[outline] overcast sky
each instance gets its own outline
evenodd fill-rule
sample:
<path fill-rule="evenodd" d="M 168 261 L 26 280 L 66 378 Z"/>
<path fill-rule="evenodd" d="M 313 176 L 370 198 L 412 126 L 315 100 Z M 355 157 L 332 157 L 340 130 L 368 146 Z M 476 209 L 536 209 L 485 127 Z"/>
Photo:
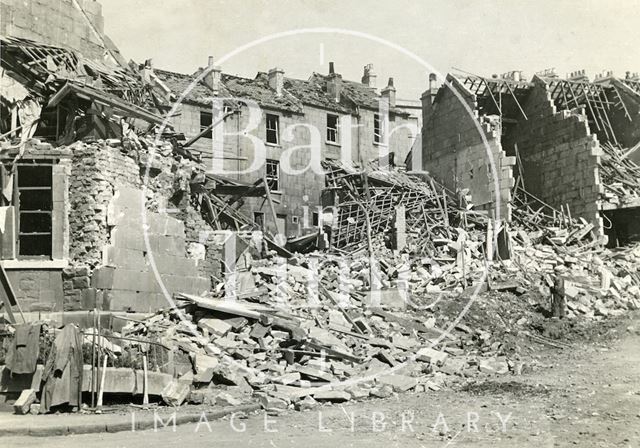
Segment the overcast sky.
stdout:
<path fill-rule="evenodd" d="M 640 71 L 638 52 L 640 45 L 640 0 L 599 1 L 591 0 L 426 0 L 391 0 L 385 1 L 351 0 L 101 0 L 106 33 L 112 38 L 126 58 L 138 61 L 153 58 L 155 67 L 187 73 L 205 65 L 209 54 L 218 60 L 226 54 L 254 40 L 280 32 L 303 28 L 325 27 L 346 29 L 377 36 L 413 52 L 440 72 L 445 73 L 455 67 L 473 73 L 487 76 L 512 70 L 522 70 L 529 76 L 538 71 L 553 67 L 561 74 L 584 68 L 591 76 L 604 70 L 612 70 L 621 77 L 626 70 Z M 248 77 L 277 66 L 283 68 L 288 76 L 306 79 L 312 71 L 327 73 L 329 60 L 335 62 L 337 71 L 346 79 L 360 80 L 363 65 L 373 63 L 378 76 L 378 86 L 385 85 L 389 76 L 393 76 L 399 97 L 416 99 L 427 85 L 427 69 L 397 50 L 363 38 L 336 34 L 317 33 L 283 37 L 260 44 L 229 59 L 223 65 L 223 71 Z"/>

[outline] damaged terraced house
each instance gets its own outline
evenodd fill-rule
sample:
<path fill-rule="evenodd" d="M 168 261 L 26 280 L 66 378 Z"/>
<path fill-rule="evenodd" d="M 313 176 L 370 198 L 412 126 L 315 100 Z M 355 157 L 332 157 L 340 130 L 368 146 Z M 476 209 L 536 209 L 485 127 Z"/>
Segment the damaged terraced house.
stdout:
<path fill-rule="evenodd" d="M 590 225 L 598 235 L 607 235 L 609 244 L 614 246 L 627 243 L 638 236 L 637 222 L 639 199 L 638 169 L 640 134 L 640 84 L 637 74 L 628 73 L 620 79 L 608 71 L 590 80 L 584 71 L 576 71 L 565 79 L 560 77 L 551 69 L 537 74 L 528 82 L 518 70 L 490 78 L 467 74 L 448 74 L 445 85 L 438 87 L 435 74 L 430 75 L 430 87 L 422 96 L 423 109 L 422 150 L 420 154 L 411 153 L 409 164 L 415 169 L 424 169 L 453 191 L 463 191 L 469 194 L 473 205 L 506 222 L 535 223 L 539 214 L 559 212 L 565 219 L 580 218 Z"/>
<path fill-rule="evenodd" d="M 69 411 L 103 412 L 103 400 L 149 409 L 149 404 L 227 406 L 251 405 L 244 410 L 309 410 L 318 404 L 387 397 L 400 393 L 434 391 L 478 375 L 521 375 L 533 361 L 525 357 L 532 345 L 563 346 L 542 331 L 548 322 L 607 319 L 640 308 L 640 247 L 635 244 L 640 191 L 639 143 L 640 79 L 630 72 L 621 79 L 610 72 L 591 80 L 579 71 L 564 79 L 547 70 L 526 81 L 519 71 L 491 77 L 450 74 L 441 87 L 433 74 L 420 101 L 397 97 L 393 78 L 379 83 L 372 63 L 364 65 L 361 80 L 348 80 L 334 63 L 304 80 L 287 75 L 277 60 L 251 78 L 227 73 L 210 56 L 204 66 L 183 74 L 154 67 L 153 61 L 128 62 L 104 33 L 100 4 L 93 0 L 40 1 L 0 0 L 0 202 L 0 409 L 9 406 L 18 414 Z"/>
<path fill-rule="evenodd" d="M 331 65 L 328 75 L 313 73 L 308 80 L 289 78 L 278 67 L 251 79 L 223 73 L 210 57 L 208 66 L 188 75 L 153 68 L 151 62 L 126 64 L 103 34 L 93 24 L 83 33 L 100 37 L 98 44 L 68 38 L 69 48 L 18 37 L 2 37 L 2 109 L 3 160 L 2 263 L 24 311 L 55 311 L 100 308 L 114 310 L 152 311 L 166 304 L 158 275 L 168 292 L 202 294 L 221 276 L 220 229 L 266 230 L 272 244 L 286 251 L 272 240 L 278 233 L 300 244 L 315 243 L 322 220 L 322 206 L 334 206 L 334 191 L 326 190 L 324 176 L 309 170 L 298 176 L 281 169 L 284 156 L 294 170 L 302 171 L 310 164 L 310 146 L 317 143 L 323 159 L 340 159 L 344 151 L 356 163 L 385 157 L 391 162 L 404 160 L 418 134 L 416 112 L 397 105 L 393 80 L 378 90 L 372 65 L 366 65 L 362 82 L 345 80 Z M 243 100 L 251 101 L 261 109 L 259 125 L 249 133 L 265 143 L 265 164 L 255 171 L 223 177 L 206 172 L 216 162 L 235 172 L 247 171 L 253 162 L 253 140 L 240 134 L 249 124 L 251 110 Z M 224 134 L 223 161 L 212 158 L 213 134 L 219 131 Z M 224 98 L 222 125 L 214 119 L 215 98 Z M 18 30 L 23 11 L 16 7 L 9 31 Z M 311 127 L 321 130 L 321 135 L 312 134 Z"/>

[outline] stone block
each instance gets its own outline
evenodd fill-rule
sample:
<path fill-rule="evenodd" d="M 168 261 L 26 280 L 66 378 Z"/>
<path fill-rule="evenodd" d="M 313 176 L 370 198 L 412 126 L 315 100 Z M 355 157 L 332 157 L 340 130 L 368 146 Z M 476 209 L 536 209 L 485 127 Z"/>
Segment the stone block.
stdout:
<path fill-rule="evenodd" d="M 21 393 L 19 397 L 13 405 L 14 413 L 22 415 L 26 414 L 30 411 L 30 407 L 36 400 L 36 390 L 32 389 L 24 389 Z"/>
<path fill-rule="evenodd" d="M 383 375 L 376 377 L 376 382 L 383 385 L 388 385 L 392 388 L 394 392 L 404 392 L 414 388 L 418 383 L 417 379 L 412 377 L 396 374 L 391 374 L 387 375 Z"/>
<path fill-rule="evenodd" d="M 316 401 L 344 402 L 351 400 L 351 396 L 348 392 L 340 390 L 322 390 L 311 394 Z"/>
<path fill-rule="evenodd" d="M 223 320 L 214 318 L 203 318 L 198 321 L 198 327 L 205 329 L 212 335 L 219 337 L 224 336 L 231 330 L 232 326 Z"/>
<path fill-rule="evenodd" d="M 173 379 L 165 388 L 164 388 L 161 395 L 163 400 L 167 405 L 176 407 L 181 405 L 186 399 L 189 395 L 191 390 L 190 385 L 186 382 Z"/>
<path fill-rule="evenodd" d="M 432 349 L 433 348 L 425 347 L 419 350 L 416 354 L 416 360 L 423 362 L 428 362 L 435 365 L 443 365 L 447 358 L 447 353 Z"/>

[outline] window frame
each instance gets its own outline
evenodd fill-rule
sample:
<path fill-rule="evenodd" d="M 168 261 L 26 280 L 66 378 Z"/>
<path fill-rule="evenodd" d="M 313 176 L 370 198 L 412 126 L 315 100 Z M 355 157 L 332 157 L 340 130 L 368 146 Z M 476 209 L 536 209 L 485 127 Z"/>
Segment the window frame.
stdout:
<path fill-rule="evenodd" d="M 270 191 L 280 191 L 281 172 L 280 168 L 280 164 L 279 160 L 273 159 L 265 159 L 265 178 L 269 187 Z M 270 164 L 276 167 L 276 171 L 275 175 L 269 173 L 269 168 Z M 272 187 L 272 181 L 275 181 L 274 187 Z"/>
<path fill-rule="evenodd" d="M 200 125 L 200 129 L 199 133 L 203 132 L 205 129 L 213 124 L 213 113 L 205 110 L 199 110 Z M 213 129 L 211 128 L 208 132 L 203 135 L 202 138 L 213 139 Z M 203 124 L 203 117 L 208 117 L 208 120 L 205 120 L 205 122 L 208 121 L 208 123 Z"/>
<path fill-rule="evenodd" d="M 339 115 L 327 113 L 326 118 L 326 141 L 329 143 L 339 143 Z M 330 118 L 335 120 L 335 127 L 330 127 Z M 333 133 L 333 139 L 329 138 Z"/>
<path fill-rule="evenodd" d="M 265 143 L 272 145 L 279 145 L 280 140 L 279 137 L 279 128 L 280 130 L 279 121 L 279 115 L 266 113 L 265 116 Z M 270 120 L 275 124 L 275 128 L 270 127 Z M 272 139 L 276 141 L 270 141 L 270 132 L 274 139 Z"/>
<path fill-rule="evenodd" d="M 53 260 L 53 246 L 54 230 L 53 226 L 54 206 L 53 196 L 54 192 L 53 181 L 53 164 L 42 161 L 37 161 L 34 163 L 17 163 L 14 178 L 14 194 L 13 198 L 15 221 L 15 229 L 14 233 L 15 243 L 15 258 L 19 260 Z M 50 172 L 49 179 L 49 185 L 45 186 L 34 186 L 20 187 L 20 173 L 21 167 L 39 167 L 48 168 Z M 50 210 L 23 210 L 20 198 L 20 191 L 49 191 Z M 21 254 L 21 237 L 26 236 L 44 236 L 49 235 L 49 248 L 48 253 L 40 254 Z M 22 214 L 27 215 L 48 215 L 51 229 L 47 232 L 22 232 L 21 229 Z"/>
<path fill-rule="evenodd" d="M 384 144 L 384 128 L 383 117 L 378 113 L 374 113 L 373 120 L 373 128 L 374 134 L 373 139 L 374 143 L 380 144 Z"/>

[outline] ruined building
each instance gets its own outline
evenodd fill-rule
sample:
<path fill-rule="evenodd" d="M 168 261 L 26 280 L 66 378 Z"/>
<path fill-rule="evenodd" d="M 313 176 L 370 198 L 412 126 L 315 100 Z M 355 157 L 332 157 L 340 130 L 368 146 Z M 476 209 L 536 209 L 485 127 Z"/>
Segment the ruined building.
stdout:
<path fill-rule="evenodd" d="M 368 162 L 375 159 L 390 157 L 392 163 L 404 160 L 418 133 L 418 120 L 405 110 L 396 107 L 396 92 L 392 79 L 378 92 L 372 64 L 366 65 L 362 82 L 345 80 L 331 65 L 329 75 L 314 73 L 306 80 L 286 77 L 282 69 L 274 68 L 251 79 L 222 73 L 211 58 L 204 79 L 198 79 L 201 72 L 187 75 L 156 69 L 155 73 L 171 91 L 179 95 L 186 92 L 175 112 L 171 124 L 188 139 L 198 135 L 214 122 L 213 98 L 228 98 L 234 101 L 225 101 L 224 125 L 218 132 L 209 129 L 192 147 L 201 154 L 206 164 L 223 163 L 233 179 L 251 185 L 265 175 L 275 199 L 278 228 L 270 217 L 269 204 L 259 197 L 247 198 L 240 211 L 265 225 L 270 232 L 277 231 L 289 237 L 303 235 L 311 227 L 318 225 L 320 205 L 333 206 L 331 198 L 320 198 L 325 185 L 324 176 L 308 168 L 313 160 L 346 158 L 355 162 Z M 249 170 L 255 159 L 254 141 L 239 132 L 251 126 L 249 106 L 241 100 L 251 100 L 260 108 L 260 121 L 248 133 L 265 143 L 265 165 L 254 171 Z M 211 159 L 216 138 L 223 141 L 223 161 Z M 291 170 L 283 169 L 284 163 L 289 163 Z"/>
<path fill-rule="evenodd" d="M 190 76 L 153 69 L 151 62 L 126 64 L 103 32 L 99 3 L 71 0 L 49 5 L 45 2 L 2 2 L 2 31 L 12 35 L 0 37 L 1 89 L 0 114 L 2 203 L 0 207 L 0 250 L 2 264 L 22 311 L 40 312 L 94 309 L 148 311 L 167 306 L 166 297 L 178 292 L 200 294 L 217 286 L 226 268 L 222 250 L 226 228 L 245 233 L 263 229 L 267 248 L 288 256 L 286 238 L 315 237 L 321 224 L 321 205 L 333 205 L 332 192 L 325 193 L 325 176 L 309 171 L 297 176 L 282 168 L 285 158 L 294 170 L 305 170 L 312 156 L 367 162 L 383 157 L 389 164 L 404 160 L 415 139 L 417 118 L 397 104 L 393 79 L 377 90 L 372 66 L 366 66 L 362 82 L 345 80 L 332 68 L 327 75 L 314 73 L 308 80 L 289 78 L 278 68 L 250 79 L 224 74 L 212 63 Z M 248 126 L 251 100 L 261 108 L 258 123 L 249 133 L 265 145 L 266 161 L 253 173 L 224 175 L 209 172 L 217 164 L 241 172 L 252 164 L 252 142 L 240 132 Z M 223 126 L 216 126 L 215 98 L 222 99 Z M 217 159 L 212 149 L 222 142 L 222 157 Z M 238 254 L 246 248 L 239 239 Z"/>
<path fill-rule="evenodd" d="M 541 73 L 529 81 L 522 79 L 520 72 L 512 72 L 499 77 L 485 78 L 472 75 L 447 75 L 446 84 L 438 88 L 432 74 L 430 88 L 422 96 L 423 108 L 422 147 L 421 158 L 412 153 L 413 170 L 421 167 L 454 191 L 463 191 L 469 194 L 474 205 L 507 222 L 512 219 L 512 209 L 523 201 L 532 200 L 543 206 L 547 204 L 573 218 L 580 217 L 593 224 L 595 232 L 609 235 L 610 243 L 621 242 L 639 233 L 635 227 L 640 188 L 637 179 L 637 165 L 633 162 L 640 139 L 640 92 L 637 79 L 629 73 L 623 78 L 616 78 L 609 73 L 590 81 L 583 72 L 576 72 L 564 80 L 551 72 Z"/>

